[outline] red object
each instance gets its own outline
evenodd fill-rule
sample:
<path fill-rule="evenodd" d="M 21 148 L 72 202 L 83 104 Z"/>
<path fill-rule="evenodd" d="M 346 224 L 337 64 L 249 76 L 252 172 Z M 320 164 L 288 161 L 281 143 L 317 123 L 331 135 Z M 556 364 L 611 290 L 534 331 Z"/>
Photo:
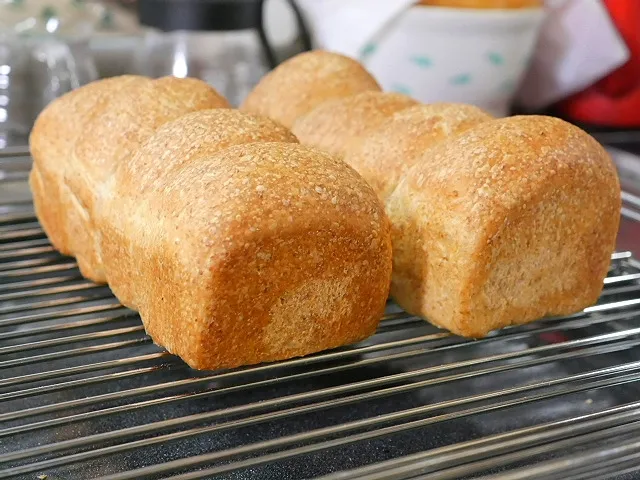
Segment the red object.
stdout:
<path fill-rule="evenodd" d="M 628 62 L 589 88 L 568 98 L 559 104 L 560 110 L 568 117 L 573 120 L 596 125 L 627 128 L 640 127 L 640 0 L 603 0 L 613 22 L 630 50 L 630 58 Z"/>

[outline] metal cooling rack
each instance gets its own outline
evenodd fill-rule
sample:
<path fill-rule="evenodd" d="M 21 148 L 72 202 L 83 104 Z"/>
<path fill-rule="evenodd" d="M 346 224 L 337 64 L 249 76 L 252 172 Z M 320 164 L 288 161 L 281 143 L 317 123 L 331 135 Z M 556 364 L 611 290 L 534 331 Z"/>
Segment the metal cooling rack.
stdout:
<path fill-rule="evenodd" d="M 604 292 L 598 304 L 568 318 L 547 319 L 527 326 L 506 329 L 480 341 L 467 341 L 438 330 L 391 305 L 376 335 L 360 344 L 286 362 L 218 372 L 196 372 L 149 341 L 136 314 L 121 307 L 106 287 L 95 286 L 81 277 L 73 260 L 56 255 L 37 223 L 28 198 L 0 205 L 0 478 L 64 480 L 75 479 L 219 478 L 238 479 L 404 479 L 427 478 L 573 479 L 636 478 L 640 463 L 640 265 L 629 252 L 614 253 Z M 27 157 L 0 158 L 0 168 L 13 173 L 0 186 L 7 193 L 10 182 L 24 180 Z M 639 215 L 640 198 L 625 195 L 626 218 Z"/>

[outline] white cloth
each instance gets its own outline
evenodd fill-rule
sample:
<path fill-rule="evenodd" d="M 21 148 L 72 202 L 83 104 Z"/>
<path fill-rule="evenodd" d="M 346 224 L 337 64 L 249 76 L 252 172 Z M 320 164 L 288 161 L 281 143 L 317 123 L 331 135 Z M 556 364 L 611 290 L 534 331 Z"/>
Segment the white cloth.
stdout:
<path fill-rule="evenodd" d="M 599 0 L 547 0 L 546 7 L 549 13 L 540 33 L 538 43 L 528 72 L 518 94 L 518 102 L 526 108 L 536 109 L 545 107 L 591 85 L 622 65 L 629 59 L 629 50 L 611 20 L 603 3 Z"/>

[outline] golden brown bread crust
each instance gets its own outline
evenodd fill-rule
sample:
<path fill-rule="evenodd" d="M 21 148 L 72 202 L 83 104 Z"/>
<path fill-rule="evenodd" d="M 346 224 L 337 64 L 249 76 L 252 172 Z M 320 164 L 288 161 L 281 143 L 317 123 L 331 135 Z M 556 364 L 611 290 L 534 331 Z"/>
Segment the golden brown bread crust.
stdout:
<path fill-rule="evenodd" d="M 144 77 L 126 76 L 114 80 L 97 82 L 81 88 L 62 98 L 44 111 L 38 120 L 39 127 L 31 135 L 31 147 L 40 159 L 34 171 L 32 184 L 37 197 L 44 191 L 43 170 L 57 168 L 60 156 L 66 156 L 59 173 L 50 177 L 51 189 L 60 191 L 59 198 L 48 199 L 38 210 L 38 216 L 48 225 L 55 222 L 51 235 L 60 246 L 60 251 L 76 256 L 82 275 L 101 284 L 106 281 L 102 267 L 99 249 L 91 217 L 96 199 L 102 192 L 101 186 L 120 162 L 128 160 L 133 151 L 161 125 L 188 112 L 209 108 L 228 107 L 228 102 L 204 82 L 194 79 L 180 79 L 169 77 L 153 80 Z M 60 125 L 68 122 L 79 133 L 63 135 L 62 140 L 51 140 L 58 135 Z"/>
<path fill-rule="evenodd" d="M 325 101 L 340 98 L 367 91 L 380 91 L 380 87 L 374 78 L 355 60 L 339 54 L 320 50 L 300 54 L 283 63 L 264 77 L 246 98 L 240 109 L 247 112 L 267 116 L 290 128 L 298 117 L 307 113 Z"/>
<path fill-rule="evenodd" d="M 402 110 L 417 105 L 416 101 L 402 94 L 385 92 L 366 92 L 335 100 L 325 102 L 307 114 L 298 118 L 291 129 L 302 144 L 313 146 L 336 155 L 342 156 L 352 144 L 356 142 L 362 137 L 378 127 L 382 122 L 395 113 Z"/>
<path fill-rule="evenodd" d="M 69 255 L 73 253 L 69 243 L 68 225 L 66 212 L 70 209 L 68 192 L 63 180 L 64 172 L 68 167 L 73 146 L 86 120 L 105 94 L 112 90 L 119 90 L 140 77 L 126 75 L 97 81 L 69 93 L 53 101 L 37 118 L 30 136 L 30 148 L 34 163 L 29 179 L 37 217 L 54 247 L 63 254 Z"/>
<path fill-rule="evenodd" d="M 101 235 L 100 242 L 105 273 L 111 289 L 121 302 L 128 307 L 135 308 L 136 288 L 145 280 L 139 277 L 144 265 L 139 264 L 143 259 L 132 253 L 130 239 L 138 234 L 143 213 L 138 210 L 144 198 L 165 184 L 167 176 L 175 175 L 175 171 L 183 166 L 211 156 L 219 151 L 234 145 L 258 142 L 276 142 L 297 143 L 295 136 L 286 128 L 267 118 L 247 114 L 231 109 L 202 110 L 185 115 L 163 125 L 149 138 L 142 145 L 128 162 L 120 162 L 115 172 L 107 182 L 94 211 L 94 222 Z"/>
<path fill-rule="evenodd" d="M 460 133 L 482 122 L 493 119 L 490 115 L 472 105 L 449 103 L 437 103 L 428 105 L 417 105 L 397 112 L 387 119 L 376 129 L 368 133 L 359 141 L 352 143 L 345 153 L 344 160 L 364 177 L 381 199 L 384 204 L 405 173 L 420 157 L 428 148 L 449 137 Z"/>
<path fill-rule="evenodd" d="M 525 323 L 547 315 L 564 315 L 574 313 L 595 302 L 601 292 L 616 239 L 621 204 L 619 183 L 615 168 L 607 153 L 594 139 L 576 127 L 557 119 L 540 116 L 525 116 L 485 122 L 460 135 L 435 146 L 409 171 L 387 202 L 387 212 L 393 225 L 394 265 L 392 295 L 407 311 L 427 318 L 430 322 L 464 336 L 482 337 L 492 330 L 514 324 Z"/>
<path fill-rule="evenodd" d="M 290 358 L 357 341 L 373 333 L 384 310 L 391 272 L 391 249 L 388 220 L 374 192 L 353 169 L 326 153 L 292 143 L 256 143 L 234 146 L 186 164 L 158 180 L 141 202 L 137 234 L 129 236 L 131 255 L 140 258 L 140 282 L 134 301 L 150 336 L 196 369 L 213 369 Z"/>

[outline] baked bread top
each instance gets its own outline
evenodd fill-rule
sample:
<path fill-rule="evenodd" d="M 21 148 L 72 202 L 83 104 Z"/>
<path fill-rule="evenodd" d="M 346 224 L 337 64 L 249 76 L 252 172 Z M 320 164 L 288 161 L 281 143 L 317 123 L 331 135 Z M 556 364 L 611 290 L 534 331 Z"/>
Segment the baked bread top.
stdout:
<path fill-rule="evenodd" d="M 89 117 L 85 119 L 82 130 L 76 141 L 70 157 L 75 166 L 69 175 L 80 174 L 72 180 L 84 179 L 94 184 L 83 185 L 90 189 L 79 188 L 73 189 L 82 201 L 88 200 L 97 184 L 109 177 L 122 162 L 126 162 L 145 140 L 152 136 L 157 129 L 166 123 L 190 112 L 206 109 L 229 108 L 228 101 L 200 79 L 165 77 L 155 80 L 138 77 L 118 91 L 112 91 L 95 105 Z"/>
<path fill-rule="evenodd" d="M 297 119 L 292 128 L 293 132 L 302 144 L 310 145 L 321 149 L 341 157 L 353 143 L 376 128 L 389 117 L 399 111 L 417 105 L 417 101 L 403 94 L 388 92 L 374 92 L 361 93 L 347 97 L 324 102 L 313 110 Z"/>
<path fill-rule="evenodd" d="M 366 91 L 381 91 L 378 83 L 368 71 L 357 61 L 337 53 L 320 50 L 315 50 L 297 55 L 283 63 L 267 74 L 249 94 L 240 107 L 242 111 L 268 116 L 290 129 L 297 118 L 309 112 L 325 101 L 348 96 Z"/>
<path fill-rule="evenodd" d="M 56 248 L 65 253 L 75 256 L 83 275 L 97 282 L 105 281 L 95 229 L 92 224 L 93 209 L 97 200 L 104 190 L 103 185 L 120 163 L 128 161 L 135 150 L 165 122 L 198 109 L 225 108 L 229 106 L 228 102 L 206 83 L 196 79 L 167 77 L 154 80 L 139 76 L 123 76 L 91 83 L 56 100 L 41 113 L 29 141 L 35 160 L 31 180 L 36 210 Z"/>
<path fill-rule="evenodd" d="M 66 94 L 50 103 L 38 116 L 32 129 L 29 140 L 30 151 L 34 162 L 29 179 L 30 186 L 33 193 L 34 205 L 39 221 L 55 248 L 65 255 L 73 254 L 69 239 L 71 235 L 67 215 L 69 199 L 64 184 L 64 173 L 70 160 L 76 139 L 82 130 L 85 121 L 91 115 L 96 104 L 100 103 L 103 96 L 112 90 L 116 91 L 144 77 L 126 75 L 96 81 Z"/>
<path fill-rule="evenodd" d="M 129 161 L 119 163 L 109 183 L 117 198 L 123 195 L 134 199 L 137 193 L 156 188 L 156 183 L 175 169 L 234 145 L 259 142 L 273 142 L 298 143 L 297 138 L 285 127 L 266 117 L 248 114 L 234 109 L 217 108 L 209 110 L 200 110 L 186 114 L 161 126 L 140 147 Z"/>
<path fill-rule="evenodd" d="M 383 121 L 378 128 L 367 133 L 360 141 L 352 142 L 344 154 L 344 160 L 359 172 L 374 189 L 384 204 L 408 169 L 415 164 L 425 151 L 439 142 L 458 134 L 482 122 L 490 120 L 494 118 L 477 107 L 471 105 L 451 103 L 437 103 L 426 105 L 417 105 L 397 112 Z"/>
<path fill-rule="evenodd" d="M 207 158 L 230 146 L 248 143 L 269 142 L 298 143 L 296 137 L 283 126 L 267 118 L 247 114 L 231 109 L 212 109 L 189 113 L 163 125 L 148 139 L 141 146 L 129 161 L 120 163 L 115 172 L 105 184 L 105 191 L 100 197 L 94 212 L 95 225 L 101 233 L 100 248 L 104 253 L 103 258 L 105 274 L 112 290 L 124 305 L 135 309 L 136 290 L 144 280 L 137 280 L 141 269 L 136 263 L 138 259 L 125 246 L 138 234 L 140 219 L 148 218 L 144 212 L 148 211 L 147 199 L 153 202 L 162 201 L 153 192 L 166 188 L 167 181 L 181 169 Z M 204 196 L 209 199 L 213 191 Z"/>

